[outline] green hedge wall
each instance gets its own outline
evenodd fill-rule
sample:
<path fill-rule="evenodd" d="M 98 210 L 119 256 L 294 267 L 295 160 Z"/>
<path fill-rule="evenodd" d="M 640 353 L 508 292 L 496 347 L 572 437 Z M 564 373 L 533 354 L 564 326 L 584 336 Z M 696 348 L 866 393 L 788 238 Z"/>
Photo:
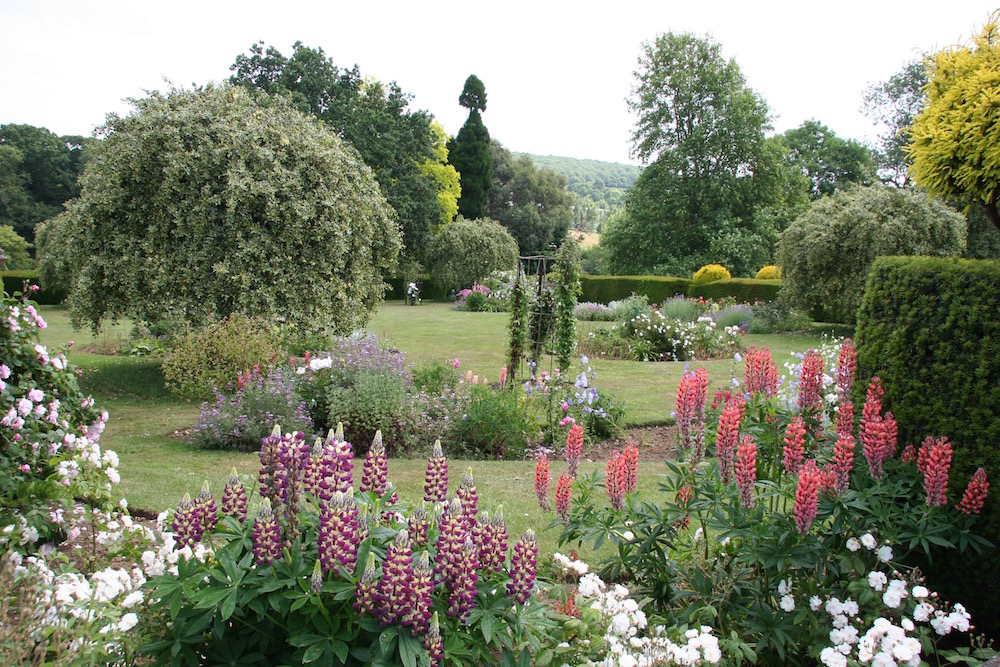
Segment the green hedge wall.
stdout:
<path fill-rule="evenodd" d="M 687 296 L 716 300 L 726 297 L 733 297 L 739 302 L 773 301 L 781 287 L 781 280 L 763 280 L 740 278 L 734 278 L 700 285 L 692 284 L 687 292 Z"/>
<path fill-rule="evenodd" d="M 420 277 L 422 281 L 421 300 L 443 300 L 447 299 L 448 295 L 445 289 L 427 275 Z M 385 296 L 386 300 L 401 300 L 405 298 L 408 281 L 405 277 L 395 276 L 386 280 L 389 286 Z"/>
<path fill-rule="evenodd" d="M 948 489 L 952 497 L 959 497 L 978 466 L 985 468 L 992 487 L 978 529 L 995 544 L 1000 545 L 1000 315 L 1000 262 L 920 257 L 893 257 L 877 259 L 868 277 L 857 324 L 858 378 L 879 375 L 885 388 L 887 408 L 892 410 L 899 426 L 900 446 L 920 443 L 927 436 L 947 436 L 953 444 L 954 456 Z M 970 564 L 964 557 L 951 556 L 940 562 L 936 556 L 928 573 L 931 581 L 938 578 L 942 594 L 968 606 L 978 629 L 990 623 L 990 634 L 1000 639 L 1000 548 Z M 965 576 L 974 566 L 977 577 Z M 959 576 L 941 575 L 951 571 Z"/>
<path fill-rule="evenodd" d="M 579 298 L 580 302 L 608 303 L 627 298 L 634 293 L 647 296 L 651 303 L 659 303 L 678 294 L 686 295 L 691 279 L 656 276 L 600 276 L 582 275 L 581 279 L 582 293 Z"/>
<path fill-rule="evenodd" d="M 12 270 L 0 272 L 4 286 L 4 291 L 9 294 L 23 290 L 25 279 L 31 284 L 40 284 L 37 271 L 31 270 Z M 58 305 L 66 299 L 66 293 L 62 290 L 47 290 L 42 286 L 39 291 L 32 294 L 30 298 L 40 305 Z"/>
<path fill-rule="evenodd" d="M 731 279 L 696 286 L 691 279 L 655 276 L 599 276 L 583 275 L 582 280 L 582 294 L 579 300 L 605 304 L 626 298 L 632 294 L 646 295 L 651 303 L 659 303 L 678 294 L 690 297 L 703 297 L 707 299 L 717 299 L 727 297 L 733 297 L 742 302 L 769 301 L 775 298 L 781 285 L 781 280 Z"/>

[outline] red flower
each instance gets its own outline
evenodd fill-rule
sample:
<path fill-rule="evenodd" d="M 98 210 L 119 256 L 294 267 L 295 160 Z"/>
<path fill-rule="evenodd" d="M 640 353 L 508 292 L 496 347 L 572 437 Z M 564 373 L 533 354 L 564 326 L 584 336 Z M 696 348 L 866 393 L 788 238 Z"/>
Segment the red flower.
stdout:
<path fill-rule="evenodd" d="M 551 507 L 548 497 L 550 482 L 550 466 L 546 454 L 541 454 L 536 461 L 535 476 L 535 489 L 539 504 L 543 511 L 548 511 Z"/>
<path fill-rule="evenodd" d="M 704 456 L 703 449 L 698 451 L 697 443 L 699 431 L 703 435 L 705 408 L 707 398 L 708 376 L 705 368 L 700 368 L 695 371 L 685 371 L 678 388 L 676 410 L 679 444 L 681 448 L 688 450 L 694 450 L 694 457 L 699 460 Z"/>
<path fill-rule="evenodd" d="M 746 390 L 751 394 L 763 393 L 768 397 L 773 397 L 777 392 L 779 380 L 779 372 L 777 366 L 772 360 L 769 347 L 759 349 L 754 345 L 746 352 L 745 377 Z"/>
<path fill-rule="evenodd" d="M 816 350 L 810 349 L 806 354 L 802 364 L 799 386 L 798 405 L 801 412 L 805 412 L 819 410 L 822 406 L 821 396 L 824 365 L 822 357 Z"/>
<path fill-rule="evenodd" d="M 625 460 L 625 468 L 624 491 L 628 493 L 634 492 L 637 487 L 637 476 L 639 455 L 639 451 L 637 445 L 634 440 L 630 439 L 627 443 L 623 452 L 623 456 Z"/>
<path fill-rule="evenodd" d="M 859 433 L 864 455 L 868 462 L 871 476 L 876 479 L 880 479 L 883 473 L 882 466 L 884 458 L 884 453 L 888 448 L 887 440 L 889 436 L 881 415 L 883 390 L 878 377 L 874 377 L 869 384 L 866 401 L 863 408 Z"/>
<path fill-rule="evenodd" d="M 842 402 L 848 400 L 855 381 L 857 358 L 857 351 L 852 339 L 846 339 L 842 343 L 838 359 L 837 378 L 838 393 Z"/>
<path fill-rule="evenodd" d="M 947 491 L 948 477 L 952 460 L 952 448 L 947 438 L 943 437 L 935 441 L 928 437 L 921 450 L 926 449 L 926 454 L 924 458 L 924 486 L 927 505 L 933 507 L 947 504 Z"/>
<path fill-rule="evenodd" d="M 739 426 L 744 415 L 745 403 L 739 399 L 728 401 L 719 420 L 716 443 L 716 455 L 719 463 L 720 477 L 724 484 L 728 484 L 732 478 L 733 458 L 739 439 Z"/>
<path fill-rule="evenodd" d="M 969 514 L 979 514 L 982 509 L 990 486 L 984 469 L 980 467 L 973 476 L 963 495 L 962 499 L 957 508 L 964 513 Z"/>
<path fill-rule="evenodd" d="M 625 465 L 624 456 L 617 451 L 619 450 L 614 450 L 608 460 L 606 470 L 606 476 L 605 481 L 606 491 L 612 508 L 619 510 L 624 508 L 624 487 Z"/>
<path fill-rule="evenodd" d="M 836 429 L 839 438 L 850 436 L 853 437 L 854 427 L 854 404 L 849 400 L 842 400 L 837 408 Z"/>
<path fill-rule="evenodd" d="M 804 464 L 799 472 L 799 476 L 793 513 L 796 529 L 801 534 L 807 534 L 812 523 L 817 513 L 818 505 L 818 497 L 823 475 L 818 469 L 814 461 L 810 460 Z"/>
<path fill-rule="evenodd" d="M 579 463 L 582 456 L 583 434 L 583 426 L 574 423 L 568 434 L 565 453 L 570 477 L 575 478 Z"/>
<path fill-rule="evenodd" d="M 560 476 L 557 483 L 555 495 L 555 509 L 558 516 L 564 523 L 568 522 L 568 516 L 570 505 L 570 494 L 572 483 L 572 478 L 567 471 Z"/>
<path fill-rule="evenodd" d="M 740 491 L 740 499 L 743 506 L 748 510 L 754 507 L 754 487 L 756 479 L 756 446 L 751 435 L 746 435 L 742 439 L 738 447 L 736 455 L 735 470 L 737 485 Z"/>
<path fill-rule="evenodd" d="M 834 447 L 833 462 L 832 468 L 835 475 L 834 489 L 839 493 L 846 491 L 849 485 L 850 475 L 853 466 L 854 452 L 856 444 L 855 440 L 852 434 L 849 433 L 841 435 L 838 439 Z"/>
<path fill-rule="evenodd" d="M 804 456 L 804 440 L 806 432 L 804 421 L 801 416 L 795 416 L 788 425 L 784 441 L 785 445 L 783 451 L 784 457 L 783 462 L 785 470 L 790 474 L 796 474 L 801 466 Z"/>

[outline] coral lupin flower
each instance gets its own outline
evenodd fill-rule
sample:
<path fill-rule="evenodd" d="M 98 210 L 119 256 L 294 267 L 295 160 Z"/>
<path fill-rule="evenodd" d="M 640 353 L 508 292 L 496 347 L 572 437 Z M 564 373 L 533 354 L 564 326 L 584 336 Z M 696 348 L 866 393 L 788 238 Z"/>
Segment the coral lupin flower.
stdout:
<path fill-rule="evenodd" d="M 945 436 L 935 441 L 931 437 L 925 441 L 921 449 L 921 454 L 926 453 L 923 457 L 924 486 L 927 504 L 930 508 L 947 504 L 947 489 L 948 479 L 952 458 L 952 447 Z"/>
<path fill-rule="evenodd" d="M 510 581 L 507 585 L 507 594 L 518 604 L 525 604 L 530 597 L 534 585 L 536 574 L 537 544 L 535 533 L 529 529 L 517 542 L 512 552 L 510 566 Z"/>
<path fill-rule="evenodd" d="M 753 344 L 745 354 L 745 390 L 752 395 L 762 393 L 769 398 L 774 396 L 777 392 L 779 383 L 779 372 L 777 366 L 773 361 L 768 347 L 758 348 Z"/>
<path fill-rule="evenodd" d="M 408 533 L 405 529 L 398 532 L 393 542 L 389 544 L 383 567 L 383 573 L 376 589 L 376 614 L 384 625 L 390 625 L 407 617 L 412 613 L 414 598 L 413 584 L 414 574 L 412 566 L 413 559 L 411 545 Z"/>
<path fill-rule="evenodd" d="M 842 438 L 848 436 L 853 437 L 854 427 L 854 404 L 849 400 L 843 400 L 838 404 L 836 422 L 836 430 L 838 437 Z"/>
<path fill-rule="evenodd" d="M 809 460 L 800 469 L 798 478 L 793 515 L 797 531 L 801 534 L 807 534 L 816 516 L 818 508 L 818 498 L 822 480 L 822 475 L 813 460 Z"/>
<path fill-rule="evenodd" d="M 355 611 L 361 616 L 368 614 L 374 615 L 375 611 L 377 579 L 376 570 L 375 557 L 374 553 L 369 552 L 366 566 L 361 578 L 357 583 L 355 599 L 352 605 Z"/>
<path fill-rule="evenodd" d="M 388 466 L 387 457 L 380 429 L 375 435 L 372 445 L 366 454 L 360 488 L 361 492 L 371 492 L 380 497 L 387 492 L 387 478 Z"/>
<path fill-rule="evenodd" d="M 535 488 L 536 494 L 540 508 L 545 512 L 552 508 L 548 498 L 550 483 L 550 466 L 546 454 L 542 453 L 536 460 L 535 475 Z"/>
<path fill-rule="evenodd" d="M 235 517 L 242 523 L 246 519 L 248 511 L 248 500 L 246 488 L 240 479 L 235 468 L 233 468 L 223 491 L 221 503 L 221 509 L 224 514 Z"/>
<path fill-rule="evenodd" d="M 801 412 L 818 411 L 822 406 L 822 379 L 824 368 L 823 358 L 815 349 L 809 349 L 806 354 L 802 364 L 799 384 L 798 405 Z"/>
<path fill-rule="evenodd" d="M 567 437 L 565 454 L 568 465 L 568 472 L 571 477 L 575 479 L 579 463 L 582 456 L 583 434 L 583 426 L 574 423 L 571 427 Z"/>
<path fill-rule="evenodd" d="M 719 419 L 716 442 L 716 454 L 719 465 L 720 477 L 723 484 L 728 484 L 732 480 L 733 459 L 739 440 L 739 431 L 740 423 L 744 415 L 745 403 L 739 399 L 734 399 L 727 402 Z"/>
<path fill-rule="evenodd" d="M 700 368 L 695 371 L 685 371 L 678 388 L 676 410 L 679 444 L 685 450 L 694 450 L 696 445 L 696 434 L 699 429 L 703 432 L 704 424 L 705 406 L 707 399 L 708 376 L 705 368 Z"/>
<path fill-rule="evenodd" d="M 860 423 L 859 434 L 863 453 L 868 463 L 871 476 L 875 479 L 880 479 L 883 473 L 882 466 L 885 452 L 887 448 L 886 441 L 888 434 L 881 415 L 883 391 L 879 377 L 873 377 L 869 385 L 865 404 L 864 404 Z"/>
<path fill-rule="evenodd" d="M 786 472 L 793 475 L 798 473 L 803 461 L 805 452 L 804 444 L 806 432 L 804 421 L 801 416 L 795 416 L 787 426 L 784 440 L 785 444 L 783 450 L 783 464 Z"/>
<path fill-rule="evenodd" d="M 917 461 L 917 450 L 913 444 L 907 444 L 902 453 L 901 458 L 902 462 L 907 463 L 913 463 Z"/>
<path fill-rule="evenodd" d="M 757 453 L 756 445 L 751 435 L 746 435 L 742 439 L 737 449 L 735 465 L 736 482 L 740 492 L 740 502 L 748 510 L 754 508 L 754 487 L 756 480 L 756 457 Z"/>
<path fill-rule="evenodd" d="M 988 491 L 990 486 L 984 469 L 980 467 L 973 476 L 969 483 L 957 508 L 960 511 L 967 514 L 979 514 L 983 508 Z"/>
<path fill-rule="evenodd" d="M 204 528 L 201 513 L 191 499 L 189 494 L 185 494 L 175 510 L 172 526 L 176 542 L 182 548 L 186 546 L 193 546 L 200 541 Z"/>
<path fill-rule="evenodd" d="M 565 523 L 568 523 L 568 517 L 570 506 L 570 496 L 573 478 L 565 471 L 560 477 L 557 483 L 555 495 L 555 510 L 560 519 Z"/>
<path fill-rule="evenodd" d="M 427 502 L 442 502 L 447 498 L 448 475 L 448 463 L 441 446 L 440 440 L 436 440 L 431 455 L 428 460 L 425 477 L 424 498 Z"/>
<path fill-rule="evenodd" d="M 613 509 L 620 510 L 624 508 L 624 491 L 625 461 L 623 455 L 614 449 L 607 462 L 606 471 L 605 484 L 609 502 Z"/>
<path fill-rule="evenodd" d="M 853 434 L 848 433 L 840 436 L 834 447 L 832 466 L 835 477 L 834 488 L 837 493 L 842 493 L 846 491 L 849 485 L 850 477 L 853 466 L 854 453 L 856 444 Z"/>
<path fill-rule="evenodd" d="M 508 374 L 507 366 L 501 367 L 500 376 L 500 388 L 502 391 L 505 387 Z"/>
<path fill-rule="evenodd" d="M 637 481 L 639 454 L 638 447 L 634 440 L 629 439 L 623 451 L 623 456 L 625 463 L 625 468 L 624 489 L 625 493 L 631 493 L 635 491 L 637 487 Z M 705 441 L 702 438 L 702 447 Z"/>
<path fill-rule="evenodd" d="M 270 500 L 266 498 L 257 517 L 254 522 L 252 534 L 253 553 L 258 566 L 268 565 L 280 557 L 283 545 L 281 537 L 280 525 L 271 507 Z"/>
<path fill-rule="evenodd" d="M 321 510 L 317 536 L 317 551 L 324 573 L 341 566 L 352 572 L 356 566 L 359 542 L 358 519 L 359 512 L 353 494 L 337 491 L 329 503 L 324 503 Z"/>
<path fill-rule="evenodd" d="M 451 593 L 448 598 L 448 608 L 445 614 L 463 621 L 473 609 L 478 579 L 477 568 L 478 570 L 477 550 L 471 536 L 467 536 L 460 552 L 456 577 L 451 580 L 449 587 Z"/>
<path fill-rule="evenodd" d="M 857 351 L 852 339 L 847 339 L 842 342 L 838 358 L 837 379 L 837 386 L 840 402 L 848 401 L 854 385 L 856 372 L 857 356 Z"/>

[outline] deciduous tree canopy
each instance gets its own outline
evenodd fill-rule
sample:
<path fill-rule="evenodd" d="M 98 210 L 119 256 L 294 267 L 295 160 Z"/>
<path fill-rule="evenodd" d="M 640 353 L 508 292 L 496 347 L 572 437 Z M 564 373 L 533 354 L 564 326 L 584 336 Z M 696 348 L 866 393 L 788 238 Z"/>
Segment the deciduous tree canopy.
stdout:
<path fill-rule="evenodd" d="M 428 252 L 428 264 L 434 278 L 447 290 L 457 290 L 470 287 L 476 282 L 484 279 L 496 270 L 512 270 L 516 266 L 518 255 L 517 243 L 504 227 L 495 221 L 487 219 L 469 220 L 460 217 L 440 232 L 432 242 Z"/>
<path fill-rule="evenodd" d="M 868 148 L 855 140 L 845 140 L 817 120 L 807 120 L 800 126 L 785 132 L 782 139 L 789 152 L 789 159 L 793 168 L 800 169 L 810 182 L 810 193 L 812 200 L 827 195 L 850 184 L 870 185 L 875 179 L 875 163 Z"/>
<path fill-rule="evenodd" d="M 226 85 L 191 91 L 173 91 L 134 101 L 135 112 L 125 118 L 112 115 L 99 132 L 104 137 L 82 179 L 83 192 L 64 215 L 69 224 L 55 226 L 67 235 L 57 246 L 72 249 L 73 285 L 70 297 L 73 322 L 97 325 L 104 319 L 130 315 L 140 320 L 181 319 L 198 324 L 234 313 L 273 319 L 278 318 L 312 332 L 327 328 L 346 333 L 365 323 L 385 291 L 382 276 L 393 268 L 400 246 L 399 229 L 371 171 L 354 152 L 322 124 L 292 108 L 286 101 Z"/>

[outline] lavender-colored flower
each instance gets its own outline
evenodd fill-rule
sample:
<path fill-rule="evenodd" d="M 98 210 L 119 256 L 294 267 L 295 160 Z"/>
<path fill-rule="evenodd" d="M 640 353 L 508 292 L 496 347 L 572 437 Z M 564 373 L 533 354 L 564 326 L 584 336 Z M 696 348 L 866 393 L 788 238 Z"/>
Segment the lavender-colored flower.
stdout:
<path fill-rule="evenodd" d="M 201 517 L 201 513 L 192 501 L 189 494 L 185 494 L 182 500 L 175 509 L 172 527 L 175 534 L 175 539 L 181 548 L 197 544 L 201 538 L 204 524 Z"/>
<path fill-rule="evenodd" d="M 279 558 L 283 547 L 280 526 L 271 506 L 269 499 L 265 498 L 264 503 L 254 523 L 252 534 L 253 552 L 258 566 L 268 565 L 274 560 Z"/>
<path fill-rule="evenodd" d="M 336 492 L 330 502 L 324 505 L 321 510 L 317 538 L 317 551 L 324 573 L 341 566 L 352 572 L 356 566 L 359 542 L 358 519 L 358 507 L 351 493 Z"/>
<path fill-rule="evenodd" d="M 412 566 L 413 559 L 410 539 L 405 529 L 398 532 L 393 542 L 389 545 L 383 567 L 383 575 L 377 586 L 377 602 L 376 613 L 383 625 L 394 624 L 412 613 L 414 598 L 413 584 L 414 574 Z"/>
<path fill-rule="evenodd" d="M 456 493 L 461 503 L 466 523 L 467 530 L 472 531 L 476 525 L 478 494 L 473 477 L 471 468 L 468 468 L 466 473 Z"/>
<path fill-rule="evenodd" d="M 534 584 L 536 575 L 537 543 L 534 531 L 528 529 L 517 542 L 512 552 L 509 573 L 511 580 L 507 585 L 507 593 L 518 604 L 525 604 L 530 597 Z"/>
<path fill-rule="evenodd" d="M 366 455 L 360 488 L 361 492 L 371 492 L 380 497 L 387 491 L 387 480 L 388 462 L 382 439 L 381 431 L 377 431 L 371 447 Z"/>
<path fill-rule="evenodd" d="M 460 567 L 461 551 L 469 532 L 466 527 L 461 501 L 454 497 L 443 511 L 438 522 L 437 554 L 435 566 L 435 572 L 446 584 L 457 577 Z"/>
<path fill-rule="evenodd" d="M 221 503 L 221 509 L 224 514 L 235 517 L 242 523 L 246 519 L 248 511 L 248 501 L 247 492 L 245 486 L 240 479 L 234 467 L 224 488 Z"/>
<path fill-rule="evenodd" d="M 430 659 L 430 667 L 439 667 L 443 662 L 443 641 L 440 632 L 438 617 L 438 613 L 434 612 L 432 616 L 427 634 L 425 635 L 423 643 Z"/>
<path fill-rule="evenodd" d="M 476 571 L 478 569 L 477 550 L 471 536 L 467 536 L 461 551 L 456 570 L 456 576 L 449 581 L 449 588 L 451 592 L 448 599 L 447 615 L 463 621 L 472 610 L 476 594 L 476 585 L 478 581 L 478 575 Z"/>
<path fill-rule="evenodd" d="M 214 528 L 218 520 L 218 510 L 210 491 L 208 483 L 206 479 L 198 496 L 194 501 L 194 505 L 199 513 L 203 524 L 204 532 L 211 532 Z"/>
<path fill-rule="evenodd" d="M 408 529 L 412 539 L 414 546 L 421 547 L 427 545 L 429 525 L 429 517 L 427 513 L 425 503 L 415 508 L 411 516 L 408 520 Z"/>
<path fill-rule="evenodd" d="M 375 613 L 377 579 L 374 553 L 369 552 L 367 563 L 361 578 L 357 583 L 355 599 L 352 605 L 355 611 L 361 616 Z"/>
<path fill-rule="evenodd" d="M 314 565 L 313 571 L 310 580 L 310 589 L 312 593 L 317 595 L 321 593 L 323 582 L 323 574 L 319 560 L 317 560 Z"/>
<path fill-rule="evenodd" d="M 413 603 L 409 613 L 402 620 L 402 625 L 411 627 L 413 637 L 427 632 L 431 614 L 433 587 L 433 572 L 427 551 L 423 551 L 414 563 L 412 584 L 413 598 Z"/>
<path fill-rule="evenodd" d="M 448 463 L 441 446 L 440 440 L 436 440 L 433 447 L 432 453 L 428 460 L 425 477 L 424 498 L 427 502 L 441 502 L 446 499 L 448 482 Z"/>

